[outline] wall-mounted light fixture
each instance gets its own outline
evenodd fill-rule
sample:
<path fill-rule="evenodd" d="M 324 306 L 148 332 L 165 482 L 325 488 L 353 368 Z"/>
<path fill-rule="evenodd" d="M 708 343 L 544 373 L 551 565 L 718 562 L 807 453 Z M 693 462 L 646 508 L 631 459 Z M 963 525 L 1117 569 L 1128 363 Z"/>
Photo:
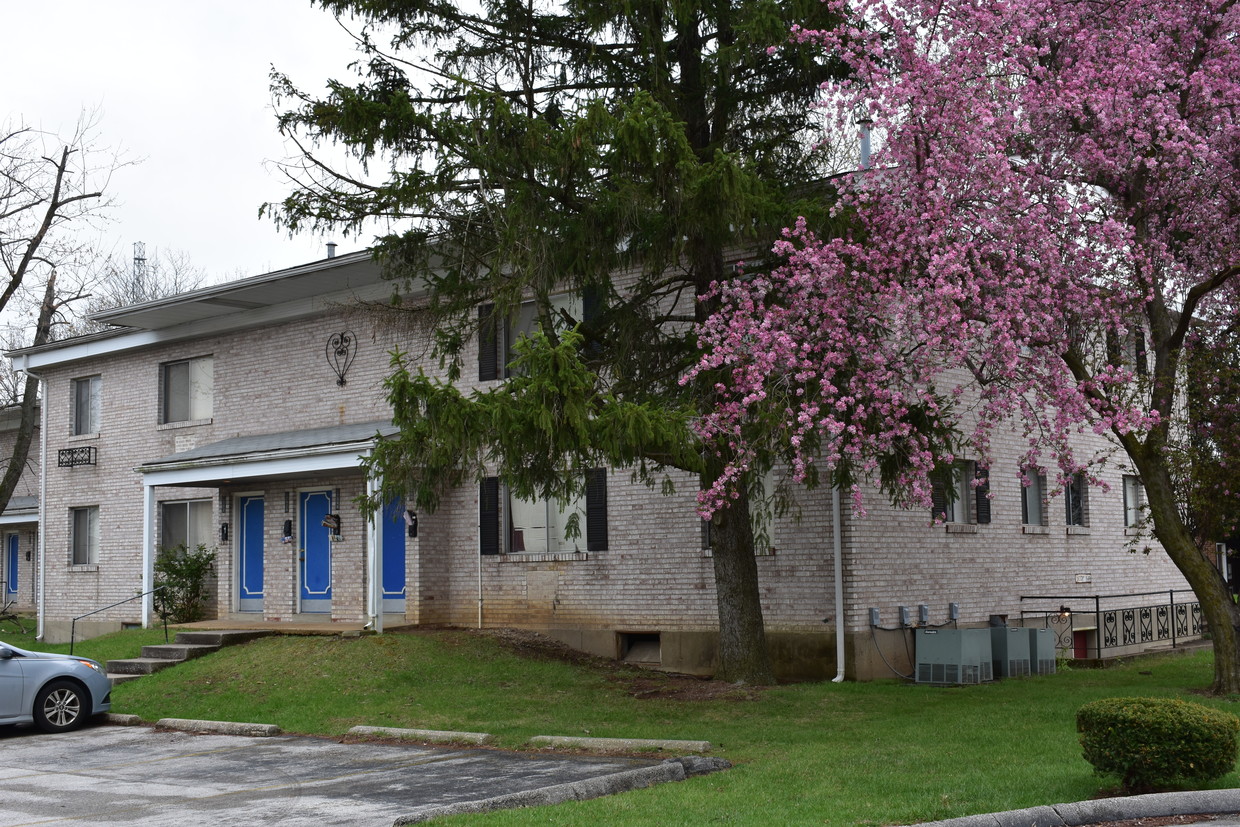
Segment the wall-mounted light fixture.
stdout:
<path fill-rule="evenodd" d="M 405 512 L 405 521 L 407 528 L 407 536 L 415 539 L 418 535 L 418 519 L 415 512 L 407 509 Z"/>
<path fill-rule="evenodd" d="M 226 522 L 222 522 L 219 527 L 219 538 L 221 542 L 228 542 L 229 534 L 229 524 Z"/>
<path fill-rule="evenodd" d="M 1058 614 L 1061 619 L 1066 619 L 1070 617 L 1073 611 L 1066 605 L 1061 605 L 1059 609 Z"/>

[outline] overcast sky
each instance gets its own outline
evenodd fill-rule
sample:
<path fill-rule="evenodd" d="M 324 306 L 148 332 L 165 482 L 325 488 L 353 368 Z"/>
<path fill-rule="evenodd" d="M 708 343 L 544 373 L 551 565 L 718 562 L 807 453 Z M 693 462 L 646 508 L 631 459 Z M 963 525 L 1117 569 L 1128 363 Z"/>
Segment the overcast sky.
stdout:
<path fill-rule="evenodd" d="M 115 221 L 104 228 L 103 249 L 131 257 L 133 242 L 144 241 L 149 259 L 157 249 L 182 251 L 214 281 L 239 275 L 254 275 L 324 257 L 326 239 L 304 235 L 291 239 L 257 214 L 260 203 L 282 199 L 289 187 L 268 163 L 289 155 L 276 130 L 267 74 L 273 64 L 305 90 L 321 91 L 327 78 L 348 76 L 346 65 L 355 57 L 350 40 L 329 14 L 303 0 L 56 0 L 42 3 L 0 0 L 0 15 L 6 34 L 0 54 L 0 104 L 4 121 L 70 134 L 82 109 L 100 109 L 99 144 L 117 146 L 142 163 L 117 172 L 110 187 L 119 204 L 112 212 Z M 339 239 L 341 254 L 365 246 L 365 242 Z"/>

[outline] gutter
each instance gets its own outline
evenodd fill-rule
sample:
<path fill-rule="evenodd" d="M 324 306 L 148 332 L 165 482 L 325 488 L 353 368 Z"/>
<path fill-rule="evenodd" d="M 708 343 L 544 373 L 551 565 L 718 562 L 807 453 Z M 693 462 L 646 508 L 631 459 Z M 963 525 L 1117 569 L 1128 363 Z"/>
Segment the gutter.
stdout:
<path fill-rule="evenodd" d="M 48 407 L 46 395 L 46 379 L 28 370 L 28 357 L 22 355 L 13 357 L 13 368 L 24 375 L 36 379 L 40 384 L 39 498 L 38 507 L 38 527 L 36 531 L 37 578 L 36 609 L 37 624 L 36 633 L 36 641 L 43 642 L 45 633 L 46 595 L 46 546 L 45 541 L 47 496 L 47 427 Z"/>

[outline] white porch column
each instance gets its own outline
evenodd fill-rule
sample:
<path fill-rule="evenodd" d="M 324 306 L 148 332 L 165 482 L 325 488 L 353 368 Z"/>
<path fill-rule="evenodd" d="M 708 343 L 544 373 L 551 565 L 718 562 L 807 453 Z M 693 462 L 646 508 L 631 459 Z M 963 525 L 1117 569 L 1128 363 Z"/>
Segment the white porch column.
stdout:
<path fill-rule="evenodd" d="M 153 594 L 150 593 L 154 586 L 154 486 L 147 484 L 144 488 L 142 559 L 142 590 L 144 594 L 141 603 L 142 608 L 141 621 L 144 628 L 150 628 L 153 612 Z"/>
<path fill-rule="evenodd" d="M 383 533 L 386 521 L 383 512 L 383 503 L 380 502 L 377 509 L 370 517 L 367 535 L 368 579 L 368 611 L 375 633 L 383 633 L 383 594 L 382 583 L 383 561 Z M 367 495 L 373 503 L 377 500 L 378 490 L 377 482 L 372 477 L 367 477 Z"/>

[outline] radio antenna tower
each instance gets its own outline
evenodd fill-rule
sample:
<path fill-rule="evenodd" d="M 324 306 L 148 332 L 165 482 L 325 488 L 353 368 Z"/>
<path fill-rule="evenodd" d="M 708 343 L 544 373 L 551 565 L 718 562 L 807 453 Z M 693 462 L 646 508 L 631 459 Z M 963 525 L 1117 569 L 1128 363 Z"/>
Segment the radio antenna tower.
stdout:
<path fill-rule="evenodd" d="M 147 272 L 147 260 L 145 250 L 145 244 L 142 242 L 135 242 L 133 246 L 134 250 L 133 263 L 133 276 L 136 284 L 145 287 Z"/>

